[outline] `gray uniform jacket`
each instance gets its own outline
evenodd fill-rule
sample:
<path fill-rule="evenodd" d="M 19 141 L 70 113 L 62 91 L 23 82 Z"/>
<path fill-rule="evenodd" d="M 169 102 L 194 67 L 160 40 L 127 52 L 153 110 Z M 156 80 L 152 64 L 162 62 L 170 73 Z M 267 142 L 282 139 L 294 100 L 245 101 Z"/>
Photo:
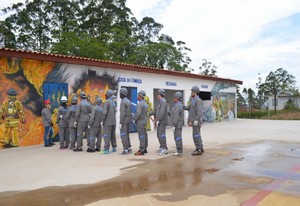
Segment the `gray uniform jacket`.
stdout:
<path fill-rule="evenodd" d="M 198 96 L 196 97 L 191 99 L 191 101 L 190 106 L 184 108 L 187 110 L 189 110 L 188 121 L 190 122 L 194 122 L 196 120 L 200 123 L 202 123 L 202 116 L 203 112 L 202 105 L 202 101 Z"/>
<path fill-rule="evenodd" d="M 103 120 L 103 124 L 108 126 L 112 126 L 116 125 L 116 106 L 114 101 L 110 98 L 109 99 L 108 98 L 104 104 L 102 114 Z"/>
<path fill-rule="evenodd" d="M 166 100 L 164 99 L 166 98 L 162 98 L 159 103 L 156 109 L 156 121 L 160 121 L 158 122 L 166 124 L 168 123 L 168 104 Z"/>
<path fill-rule="evenodd" d="M 177 102 L 173 107 L 171 113 L 171 117 L 172 125 L 177 128 L 182 128 L 184 123 L 184 112 L 183 107 L 181 103 L 182 102 Z"/>
<path fill-rule="evenodd" d="M 101 106 L 97 105 L 93 107 L 92 110 L 91 117 L 89 123 L 90 126 L 95 127 L 101 128 L 102 116 L 102 110 Z"/>
<path fill-rule="evenodd" d="M 52 123 L 51 114 L 50 110 L 48 108 L 44 108 L 42 111 L 42 118 L 44 127 L 52 126 L 51 125 Z"/>
<path fill-rule="evenodd" d="M 131 102 L 125 97 L 124 99 L 123 97 L 120 107 L 120 124 L 125 124 L 130 123 L 132 118 L 131 111 Z"/>
<path fill-rule="evenodd" d="M 82 99 L 80 103 L 77 107 L 76 110 L 76 114 L 75 116 L 76 122 L 82 121 L 80 122 L 89 122 L 92 106 L 91 105 L 86 99 Z"/>
<path fill-rule="evenodd" d="M 147 112 L 148 114 L 148 107 L 147 103 L 143 100 L 139 101 L 139 102 L 137 106 L 137 111 L 133 118 L 136 123 L 147 124 L 148 117 Z"/>
<path fill-rule="evenodd" d="M 56 123 L 57 123 L 59 127 L 69 127 L 69 123 L 67 119 L 66 120 L 65 116 L 68 110 L 69 109 L 62 106 L 59 106 L 57 114 Z M 63 117 L 61 120 L 60 115 L 64 116 Z"/>
<path fill-rule="evenodd" d="M 68 109 L 67 113 L 65 115 L 64 119 L 68 120 L 69 122 L 69 126 L 70 128 L 74 128 L 74 124 L 75 120 L 76 112 L 77 105 L 71 105 Z"/>

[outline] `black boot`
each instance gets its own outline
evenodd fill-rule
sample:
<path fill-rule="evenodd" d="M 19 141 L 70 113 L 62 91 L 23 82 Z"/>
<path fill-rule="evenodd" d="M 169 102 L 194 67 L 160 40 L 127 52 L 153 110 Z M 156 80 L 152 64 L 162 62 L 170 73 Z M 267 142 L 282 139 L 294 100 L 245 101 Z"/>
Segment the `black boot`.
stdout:
<path fill-rule="evenodd" d="M 82 152 L 83 151 L 82 148 L 78 148 L 78 147 L 72 151 L 77 152 Z"/>

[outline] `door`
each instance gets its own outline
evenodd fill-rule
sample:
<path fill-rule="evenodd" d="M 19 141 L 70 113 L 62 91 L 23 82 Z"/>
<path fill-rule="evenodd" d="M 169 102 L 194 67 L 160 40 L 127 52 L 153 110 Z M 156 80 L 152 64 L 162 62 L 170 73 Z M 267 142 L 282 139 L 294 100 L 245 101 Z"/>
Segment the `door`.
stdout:
<path fill-rule="evenodd" d="M 43 84 L 43 100 L 50 100 L 51 104 L 51 111 L 52 113 L 54 109 L 59 107 L 60 103 L 60 100 L 62 96 L 67 96 L 68 98 L 68 84 L 66 83 L 47 83 L 47 82 Z"/>
<path fill-rule="evenodd" d="M 138 102 L 137 98 L 138 94 L 137 96 L 137 88 L 135 87 L 125 87 L 128 91 L 128 99 L 133 103 L 131 108 L 131 112 L 134 113 L 136 113 L 136 110 L 137 100 Z M 130 124 L 130 128 L 129 129 L 130 133 L 137 132 L 137 128 L 135 123 L 133 120 Z"/>

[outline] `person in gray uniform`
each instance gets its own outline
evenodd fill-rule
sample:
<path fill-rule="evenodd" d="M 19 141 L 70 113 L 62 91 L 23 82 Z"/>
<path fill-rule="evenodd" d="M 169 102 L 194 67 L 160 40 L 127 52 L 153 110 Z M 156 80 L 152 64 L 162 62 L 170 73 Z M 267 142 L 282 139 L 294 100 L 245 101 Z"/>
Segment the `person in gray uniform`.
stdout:
<path fill-rule="evenodd" d="M 102 118 L 102 100 L 100 97 L 96 97 L 95 104 L 95 105 L 92 109 L 91 117 L 89 122 L 88 129 L 90 129 L 90 145 L 87 151 L 92 153 L 96 151 L 98 151 L 99 152 L 101 147 L 102 129 L 102 124 L 101 126 Z M 97 139 L 96 146 L 96 150 L 95 147 L 95 142 Z"/>
<path fill-rule="evenodd" d="M 181 102 L 182 100 L 182 93 L 180 92 L 176 92 L 173 97 L 174 97 L 174 105 L 171 112 L 171 118 L 172 126 L 173 124 L 172 130 L 174 134 L 174 138 L 176 145 L 177 151 L 175 152 L 173 152 L 173 156 L 178 156 L 182 155 L 183 151 L 182 136 L 182 129 L 184 122 L 184 112 L 183 107 Z"/>
<path fill-rule="evenodd" d="M 82 91 L 80 94 L 81 101 L 77 107 L 76 110 L 75 118 L 74 127 L 77 128 L 77 148 L 72 151 L 77 152 L 82 152 L 83 140 L 83 135 L 85 132 L 85 134 L 87 141 L 88 147 L 89 145 L 89 133 L 88 125 L 91 113 L 92 108 L 91 104 L 87 101 L 85 92 Z"/>
<path fill-rule="evenodd" d="M 122 154 L 124 155 L 132 153 L 130 140 L 129 133 L 129 125 L 132 119 L 131 108 L 131 104 L 130 100 L 127 99 L 128 92 L 126 88 L 121 88 L 120 91 L 120 96 L 122 100 L 121 102 L 120 109 L 120 134 L 123 146 L 123 150 Z"/>
<path fill-rule="evenodd" d="M 65 118 L 65 114 L 66 114 L 68 110 L 67 101 L 68 101 L 66 96 L 62 96 L 61 99 L 61 104 L 58 109 L 56 121 L 57 126 L 58 124 L 59 129 L 60 147 L 60 149 L 66 149 L 68 148 L 70 143 L 69 128 L 69 123 L 67 119 Z"/>
<path fill-rule="evenodd" d="M 134 154 L 137 156 L 143 155 L 148 152 L 147 151 L 148 141 L 148 137 L 146 129 L 148 117 L 147 112 L 148 114 L 148 106 L 144 99 L 146 95 L 145 91 L 141 90 L 138 94 L 138 99 L 139 103 L 137 105 L 137 111 L 133 118 L 136 123 L 137 127 L 138 137 L 139 135 L 140 146 L 139 150 Z"/>
<path fill-rule="evenodd" d="M 189 124 L 192 124 L 193 130 L 193 140 L 196 148 L 192 153 L 193 157 L 195 155 L 201 155 L 204 151 L 203 147 L 203 143 L 200 131 L 202 124 L 202 116 L 203 112 L 202 101 L 199 96 L 200 90 L 198 86 L 193 86 L 191 90 L 191 101 L 189 106 L 184 107 L 184 109 L 189 111 L 188 120 Z"/>
<path fill-rule="evenodd" d="M 75 149 L 75 145 L 77 138 L 77 128 L 74 127 L 75 117 L 76 113 L 76 109 L 78 101 L 77 95 L 72 98 L 72 104 L 68 109 L 67 114 L 66 112 L 65 119 L 69 122 L 69 126 L 70 142 L 70 149 Z"/>
<path fill-rule="evenodd" d="M 113 147 L 112 151 L 115 152 L 116 152 L 116 147 L 117 147 L 115 135 L 116 125 L 116 107 L 115 103 L 112 98 L 113 96 L 113 92 L 112 90 L 108 90 L 106 93 L 106 102 L 104 103 L 102 115 L 103 121 L 103 130 L 104 148 L 103 154 L 110 154 L 109 150 L 110 148 L 110 143 L 112 143 L 112 147 Z"/>
<path fill-rule="evenodd" d="M 157 93 L 157 98 L 159 101 L 158 105 L 155 111 L 150 112 L 150 115 L 155 115 L 156 119 L 157 127 L 157 137 L 159 141 L 160 146 L 159 150 L 155 151 L 160 155 L 164 155 L 168 154 L 168 151 L 166 137 L 166 128 L 168 121 L 168 104 L 165 98 L 165 92 L 163 89 L 159 89 Z"/>

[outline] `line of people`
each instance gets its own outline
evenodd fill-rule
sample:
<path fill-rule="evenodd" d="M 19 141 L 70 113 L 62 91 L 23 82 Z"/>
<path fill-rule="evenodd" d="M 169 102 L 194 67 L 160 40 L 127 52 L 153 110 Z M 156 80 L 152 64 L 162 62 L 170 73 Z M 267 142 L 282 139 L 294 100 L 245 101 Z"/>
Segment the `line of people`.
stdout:
<path fill-rule="evenodd" d="M 165 98 L 165 90 L 159 89 L 157 93 L 158 105 L 154 111 L 148 112 L 148 105 L 145 100 L 146 92 L 142 90 L 138 92 L 138 102 L 135 115 L 131 112 L 132 105 L 131 101 L 127 98 L 128 92 L 126 88 L 121 88 L 119 94 L 121 99 L 120 112 L 120 135 L 123 147 L 122 155 L 127 155 L 132 153 L 129 131 L 130 124 L 133 120 L 136 124 L 139 141 L 139 149 L 134 155 L 139 156 L 148 153 L 148 136 L 146 127 L 149 115 L 155 117 L 157 128 L 157 136 L 160 147 L 156 152 L 160 155 L 164 155 L 168 154 L 168 150 L 166 136 L 166 128 L 168 124 L 168 119 L 171 118 L 172 128 L 176 145 L 177 151 L 173 152 L 173 156 L 179 156 L 183 154 L 182 132 L 182 128 L 184 124 L 184 110 L 188 110 L 188 122 L 193 128 L 193 138 L 196 149 L 192 153 L 192 155 L 201 155 L 204 151 L 200 130 L 202 123 L 202 101 L 199 97 L 199 86 L 194 86 L 191 90 L 191 100 L 188 106 L 182 105 L 182 92 L 174 92 L 174 105 L 170 113 L 169 111 L 168 104 Z M 109 154 L 117 151 L 116 128 L 116 114 L 117 110 L 114 98 L 114 93 L 111 89 L 106 92 L 106 100 L 103 104 L 101 97 L 96 97 L 93 105 L 89 102 L 85 93 L 81 92 L 79 96 L 80 100 L 79 105 L 77 96 L 72 97 L 72 105 L 67 105 L 67 97 L 63 96 L 61 99 L 61 104 L 58 109 L 56 123 L 59 127 L 60 149 L 71 149 L 75 152 L 82 152 L 83 140 L 85 135 L 87 142 L 87 153 L 100 152 L 104 154 Z M 53 126 L 50 109 L 51 105 L 49 100 L 44 100 L 45 107 L 42 111 L 42 118 L 45 129 L 44 136 L 44 143 L 45 147 L 51 147 L 54 143 L 52 142 Z M 101 151 L 101 141 L 103 137 L 105 150 Z"/>

